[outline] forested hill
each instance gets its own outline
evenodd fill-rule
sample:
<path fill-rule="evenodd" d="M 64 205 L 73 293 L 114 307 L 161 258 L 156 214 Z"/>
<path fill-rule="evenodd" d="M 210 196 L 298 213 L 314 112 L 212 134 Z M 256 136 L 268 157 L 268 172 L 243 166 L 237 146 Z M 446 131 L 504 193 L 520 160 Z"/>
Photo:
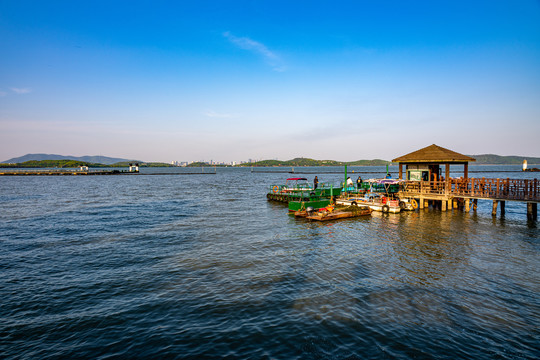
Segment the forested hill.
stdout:
<path fill-rule="evenodd" d="M 81 157 L 67 155 L 69 156 L 54 154 L 48 154 L 39 153 L 35 154 L 27 154 L 23 156 L 18 157 L 3 161 L 1 163 L 9 163 L 13 164 L 18 163 L 24 163 L 28 161 L 58 160 L 67 160 L 101 164 L 109 165 L 121 162 L 142 162 L 137 160 L 131 160 L 120 158 L 115 158 L 104 156 L 79 156 Z"/>
<path fill-rule="evenodd" d="M 351 166 L 383 166 L 387 164 L 393 164 L 389 161 L 380 159 L 366 160 L 359 160 L 351 162 L 343 162 L 332 160 L 318 160 L 307 158 L 297 158 L 285 161 L 279 160 L 265 160 L 252 163 L 245 163 L 240 166 L 266 167 L 281 166 L 287 167 L 296 166 L 342 166 L 346 165 Z M 526 158 L 529 165 L 536 165 L 540 164 L 540 158 L 536 157 L 516 156 L 502 156 L 490 154 L 483 154 L 479 155 L 469 155 L 477 160 L 471 164 L 480 165 L 521 165 Z"/>
<path fill-rule="evenodd" d="M 524 162 L 522 161 L 526 159 L 529 165 L 536 164 L 534 165 L 540 164 L 540 158 L 536 157 L 516 156 L 502 156 L 491 154 L 484 154 L 480 155 L 469 155 L 477 160 L 472 164 L 480 165 L 484 164 L 503 165 L 520 165 Z"/>

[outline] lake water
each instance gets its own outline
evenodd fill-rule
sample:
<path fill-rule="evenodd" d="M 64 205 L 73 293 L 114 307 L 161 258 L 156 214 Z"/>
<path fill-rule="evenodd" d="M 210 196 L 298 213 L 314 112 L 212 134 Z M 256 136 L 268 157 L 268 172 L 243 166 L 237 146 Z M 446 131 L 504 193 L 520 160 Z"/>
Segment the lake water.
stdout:
<path fill-rule="evenodd" d="M 479 201 L 478 212 L 423 210 L 322 223 L 309 222 L 289 215 L 286 206 L 265 200 L 269 185 L 283 183 L 288 173 L 251 173 L 249 168 L 218 168 L 215 175 L 0 177 L 0 358 L 13 359 L 93 358 L 143 358 L 413 359 L 537 359 L 540 354 L 540 231 L 536 222 L 527 221 L 525 203 L 507 202 L 505 218 L 491 216 L 491 202 Z M 537 174 L 503 172 L 517 168 L 471 166 L 471 177 L 534 178 Z M 321 182 L 338 182 L 343 179 L 340 168 L 296 168 L 312 180 L 316 172 Z M 382 167 L 349 167 L 364 178 L 381 176 Z M 143 173 L 188 171 L 184 169 L 142 169 Z"/>

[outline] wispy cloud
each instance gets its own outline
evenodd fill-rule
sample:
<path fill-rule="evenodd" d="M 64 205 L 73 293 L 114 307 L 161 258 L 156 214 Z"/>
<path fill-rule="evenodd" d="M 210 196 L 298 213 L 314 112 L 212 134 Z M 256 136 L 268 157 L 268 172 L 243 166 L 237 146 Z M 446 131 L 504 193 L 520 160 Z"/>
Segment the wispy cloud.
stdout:
<path fill-rule="evenodd" d="M 247 37 L 237 37 L 233 35 L 228 31 L 223 33 L 223 36 L 233 44 L 237 46 L 242 49 L 250 51 L 260 56 L 272 67 L 274 71 L 282 72 L 286 70 L 282 60 L 277 54 L 272 51 L 265 45 L 261 43 L 251 39 Z"/>
<path fill-rule="evenodd" d="M 27 88 L 11 88 L 12 91 L 17 94 L 27 94 L 31 92 L 31 89 Z"/>
<path fill-rule="evenodd" d="M 3 97 L 7 95 L 7 92 L 1 91 L 0 92 L 0 97 Z"/>
<path fill-rule="evenodd" d="M 212 118 L 235 118 L 239 116 L 237 114 L 219 113 L 212 110 L 206 110 L 204 113 L 205 116 Z"/>

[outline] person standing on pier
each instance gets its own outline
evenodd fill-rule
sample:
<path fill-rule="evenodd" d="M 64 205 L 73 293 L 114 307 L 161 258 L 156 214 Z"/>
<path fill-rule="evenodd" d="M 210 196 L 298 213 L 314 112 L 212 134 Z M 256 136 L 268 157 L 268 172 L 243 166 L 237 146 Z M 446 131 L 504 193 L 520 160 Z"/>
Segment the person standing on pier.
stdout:
<path fill-rule="evenodd" d="M 318 178 L 319 177 L 315 176 L 314 181 L 314 189 L 317 189 L 318 185 Z"/>

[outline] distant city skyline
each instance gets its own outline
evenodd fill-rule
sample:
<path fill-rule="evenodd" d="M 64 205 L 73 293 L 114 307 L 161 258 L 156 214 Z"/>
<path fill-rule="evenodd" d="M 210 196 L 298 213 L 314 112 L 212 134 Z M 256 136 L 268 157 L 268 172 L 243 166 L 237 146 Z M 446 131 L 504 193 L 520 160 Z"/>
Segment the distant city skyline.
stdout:
<path fill-rule="evenodd" d="M 71 155 L 51 154 L 26 154 L 20 157 L 0 160 L 0 163 L 21 163 L 32 160 L 73 160 L 104 164 L 114 164 L 120 162 L 128 162 L 151 163 L 153 162 L 142 159 L 130 159 L 116 158 L 100 155 L 85 155 L 80 157 Z M 514 155 L 484 154 L 463 154 L 474 157 L 478 161 L 474 164 L 501 164 L 522 165 L 523 160 L 528 161 L 530 165 L 540 164 L 540 157 L 524 155 Z M 238 160 L 218 161 L 202 159 L 186 161 L 180 160 L 163 161 L 161 163 L 178 166 L 187 166 L 196 163 L 204 163 L 209 165 L 226 166 L 234 166 L 271 160 L 284 161 L 289 161 L 299 159 L 308 159 L 305 157 L 297 157 L 299 158 L 283 159 L 274 158 L 270 159 L 257 159 L 251 158 Z M 368 161 L 379 160 L 391 162 L 393 159 L 357 159 L 353 161 Z M 346 162 L 339 159 L 311 159 L 317 161 L 323 161 L 327 160 L 331 161 Z M 507 158 L 511 158 L 512 163 L 509 163 Z M 514 162 L 519 159 L 519 164 Z M 354 165 L 357 166 L 365 166 L 363 165 Z"/>
<path fill-rule="evenodd" d="M 289 160 L 298 157 L 329 160 L 391 159 L 434 143 L 464 154 L 490 154 L 540 157 L 540 2 L 535 0 L 509 1 L 383 1 L 223 1 L 118 3 L 97 0 L 89 3 L 62 1 L 49 2 L 20 0 L 0 2 L 0 32 L 2 39 L 0 65 L 0 159 L 8 159 L 30 153 L 72 154 L 76 156 L 99 154 L 154 162 L 191 161 L 206 159 L 223 162 L 249 158 Z"/>

